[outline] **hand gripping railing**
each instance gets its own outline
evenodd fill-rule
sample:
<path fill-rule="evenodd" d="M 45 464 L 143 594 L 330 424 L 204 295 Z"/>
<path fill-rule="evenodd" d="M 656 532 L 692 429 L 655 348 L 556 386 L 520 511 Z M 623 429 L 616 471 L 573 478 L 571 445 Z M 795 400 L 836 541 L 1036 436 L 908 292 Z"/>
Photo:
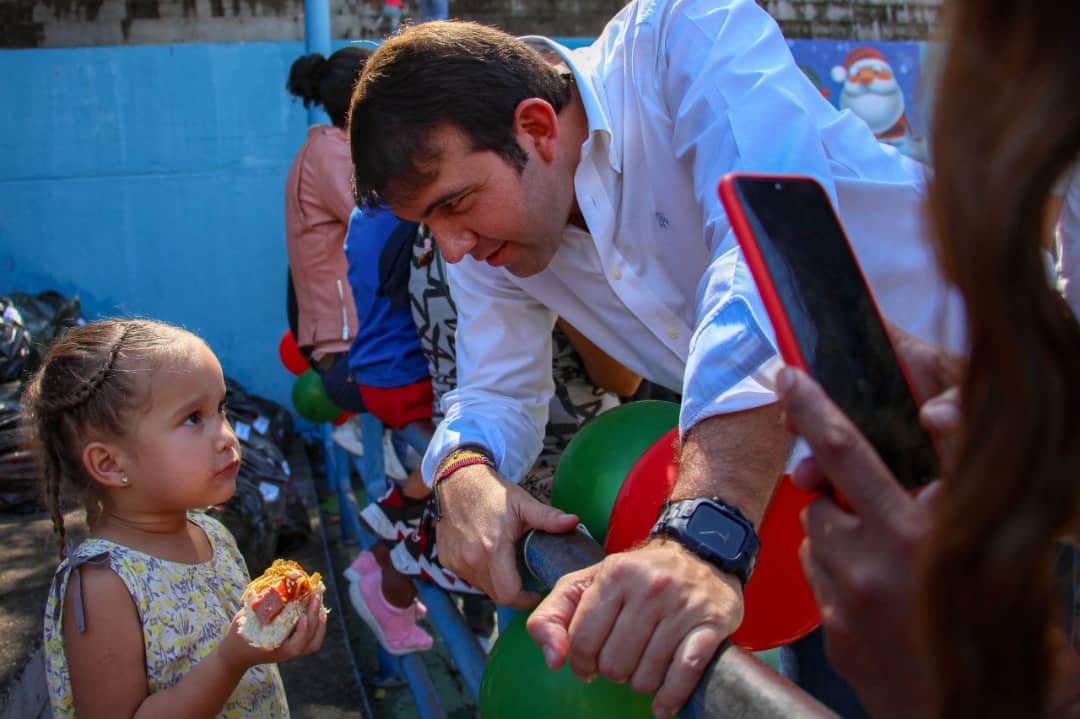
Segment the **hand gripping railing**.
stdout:
<path fill-rule="evenodd" d="M 680 716 L 689 719 L 825 719 L 837 716 L 768 666 L 740 648 L 726 641 L 719 649 L 689 701 L 680 712 Z M 582 531 L 555 535 L 532 529 L 518 545 L 522 562 L 533 576 L 547 587 L 552 587 L 561 576 L 601 561 L 605 556 L 602 548 Z"/>

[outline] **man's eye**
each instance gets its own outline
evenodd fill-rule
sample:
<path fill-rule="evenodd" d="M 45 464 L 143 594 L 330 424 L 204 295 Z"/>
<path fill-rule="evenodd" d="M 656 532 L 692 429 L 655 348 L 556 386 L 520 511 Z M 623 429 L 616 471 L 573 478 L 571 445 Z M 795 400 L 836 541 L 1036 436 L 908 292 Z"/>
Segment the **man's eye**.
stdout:
<path fill-rule="evenodd" d="M 184 420 L 184 424 L 192 425 L 196 425 L 200 423 L 202 419 L 201 413 L 196 411 L 188 415 Z"/>
<path fill-rule="evenodd" d="M 471 195 L 466 194 L 456 198 L 453 200 L 446 203 L 443 207 L 446 212 L 451 213 L 459 212 L 465 209 L 464 204 L 465 199 Z"/>
<path fill-rule="evenodd" d="M 222 401 L 218 407 L 218 414 L 226 414 L 228 411 L 228 407 L 225 401 Z"/>

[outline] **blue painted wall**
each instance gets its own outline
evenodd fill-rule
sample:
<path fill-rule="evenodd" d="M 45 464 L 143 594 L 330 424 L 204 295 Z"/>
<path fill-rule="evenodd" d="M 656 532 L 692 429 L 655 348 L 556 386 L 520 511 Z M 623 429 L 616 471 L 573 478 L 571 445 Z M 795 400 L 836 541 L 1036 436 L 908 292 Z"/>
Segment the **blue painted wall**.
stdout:
<path fill-rule="evenodd" d="M 284 246 L 283 185 L 293 155 L 305 137 L 307 112 L 283 89 L 290 65 L 303 50 L 301 42 L 282 43 L 116 47 L 54 50 L 0 51 L 0 105 L 8 109 L 0 118 L 0 292 L 53 290 L 81 296 L 86 316 L 135 315 L 154 317 L 185 326 L 206 338 L 221 359 L 226 372 L 259 394 L 286 402 L 292 379 L 277 360 L 277 342 L 286 325 L 284 291 L 287 260 Z"/>
<path fill-rule="evenodd" d="M 225 371 L 253 391 L 287 404 L 293 379 L 279 364 L 276 345 L 286 325 L 284 298 L 286 263 L 282 193 L 287 170 L 306 133 L 307 113 L 283 88 L 292 61 L 303 52 L 302 42 L 273 43 L 109 47 L 45 50 L 0 50 L 0 215 L 0 292 L 53 290 L 81 296 L 86 316 L 141 315 L 178 323 L 204 336 L 221 358 Z M 829 78 L 831 67 L 842 62 L 854 43 L 792 41 L 794 55 L 835 103 L 840 86 Z M 922 46 L 912 43 L 869 43 L 886 54 L 900 79 L 917 130 L 924 128 L 918 95 Z M 567 39 L 575 47 L 586 41 Z"/>

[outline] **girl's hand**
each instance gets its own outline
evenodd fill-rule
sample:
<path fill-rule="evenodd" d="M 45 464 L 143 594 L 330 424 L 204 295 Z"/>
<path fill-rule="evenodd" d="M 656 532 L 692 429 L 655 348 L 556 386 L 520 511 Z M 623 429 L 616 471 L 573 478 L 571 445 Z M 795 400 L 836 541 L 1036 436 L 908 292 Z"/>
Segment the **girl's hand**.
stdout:
<path fill-rule="evenodd" d="M 323 609 L 321 596 L 316 594 L 310 597 L 304 610 L 290 635 L 281 646 L 273 650 L 261 649 L 253 646 L 239 634 L 239 619 L 243 614 L 242 610 L 236 613 L 225 637 L 217 649 L 223 661 L 229 666 L 241 672 L 252 666 L 267 663 L 278 663 L 297 657 L 311 654 L 319 650 L 325 637 L 326 629 L 326 613 Z"/>

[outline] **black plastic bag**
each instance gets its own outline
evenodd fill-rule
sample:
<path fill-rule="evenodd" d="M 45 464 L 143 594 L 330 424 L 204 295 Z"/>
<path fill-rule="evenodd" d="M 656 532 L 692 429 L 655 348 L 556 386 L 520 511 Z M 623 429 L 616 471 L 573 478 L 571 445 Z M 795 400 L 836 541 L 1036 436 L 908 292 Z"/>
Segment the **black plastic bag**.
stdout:
<path fill-rule="evenodd" d="M 55 291 L 49 290 L 35 295 L 16 292 L 0 298 L 0 382 L 24 381 L 39 364 L 49 345 L 71 327 L 82 323 L 81 303 L 77 297 L 69 299 Z"/>
<path fill-rule="evenodd" d="M 231 378 L 226 378 L 227 394 L 226 398 L 227 412 L 230 421 L 242 441 L 252 433 L 269 438 L 283 450 L 288 437 L 293 431 L 292 415 L 281 405 L 268 399 L 248 393 L 237 381 Z"/>

